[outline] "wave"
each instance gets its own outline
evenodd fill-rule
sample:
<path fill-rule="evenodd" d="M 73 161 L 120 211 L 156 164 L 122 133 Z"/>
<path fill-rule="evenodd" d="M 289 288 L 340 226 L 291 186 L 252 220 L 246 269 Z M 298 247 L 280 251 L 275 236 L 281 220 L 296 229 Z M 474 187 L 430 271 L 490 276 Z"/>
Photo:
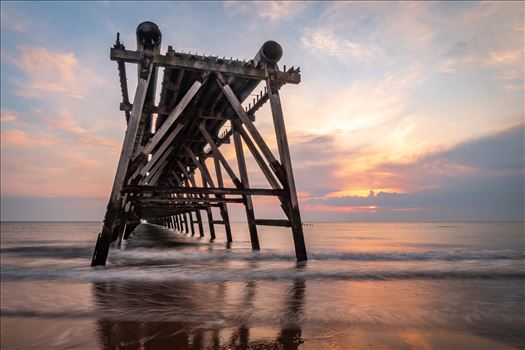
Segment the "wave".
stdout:
<path fill-rule="evenodd" d="M 266 250 L 260 252 L 235 249 L 229 250 L 188 250 L 182 251 L 174 249 L 142 248 L 131 248 L 129 249 L 113 249 L 109 255 L 109 260 L 115 264 L 138 263 L 150 264 L 159 263 L 204 262 L 217 261 L 295 261 L 295 254 L 291 252 Z M 525 252 L 521 250 L 490 250 L 457 249 L 448 251 L 441 250 L 405 252 L 394 251 L 388 252 L 308 252 L 308 259 L 313 261 L 423 261 L 499 260 L 525 260 Z M 89 244 L 84 246 L 72 245 L 57 245 L 35 246 L 31 245 L 10 247 L 0 249 L 1 254 L 12 255 L 28 258 L 75 259 L 90 259 L 92 254 L 92 248 Z"/>
<path fill-rule="evenodd" d="M 129 266 L 123 267 L 118 266 L 94 268 L 79 267 L 73 268 L 32 268 L 12 266 L 3 266 L 1 276 L 2 282 L 31 280 L 86 282 L 213 282 L 257 280 L 264 281 L 295 280 L 387 280 L 410 279 L 525 279 L 525 271 L 522 264 L 512 264 L 476 265 L 471 264 L 442 266 L 428 265 L 407 267 L 395 266 L 357 266 L 341 269 L 311 267 L 257 268 L 229 268 L 225 266 L 177 267 L 170 266 L 146 268 Z"/>
<path fill-rule="evenodd" d="M 352 261 L 402 261 L 435 260 L 455 261 L 464 260 L 525 260 L 525 252 L 518 250 L 456 250 L 448 252 L 438 251 L 416 252 L 377 252 L 373 253 L 359 252 L 311 252 L 308 254 L 309 260 L 318 261 L 343 260 Z M 155 262 L 182 262 L 187 261 L 191 262 L 218 261 L 250 261 L 287 260 L 292 261 L 296 259 L 295 255 L 290 252 L 264 251 L 266 252 L 241 251 L 215 252 L 211 251 L 205 252 L 180 252 L 167 250 L 151 249 L 135 249 L 131 250 L 116 250 L 110 253 L 110 260 L 116 262 L 121 262 L 137 260 Z"/>

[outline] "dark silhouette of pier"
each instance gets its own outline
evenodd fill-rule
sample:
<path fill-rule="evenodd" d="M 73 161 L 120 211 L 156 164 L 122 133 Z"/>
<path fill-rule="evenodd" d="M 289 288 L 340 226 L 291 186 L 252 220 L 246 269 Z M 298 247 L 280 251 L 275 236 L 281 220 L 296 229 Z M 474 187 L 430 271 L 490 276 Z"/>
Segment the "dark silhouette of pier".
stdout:
<path fill-rule="evenodd" d="M 260 250 L 257 225 L 283 226 L 291 228 L 297 260 L 306 260 L 307 256 L 279 90 L 286 83 L 296 84 L 300 82 L 299 68 L 280 69 L 278 63 L 284 51 L 276 41 L 265 41 L 253 59 L 245 60 L 178 52 L 169 45 L 166 54 L 160 54 L 162 35 L 157 25 L 151 22 L 143 22 L 136 28 L 137 47 L 136 51 L 126 50 L 118 35 L 110 55 L 118 65 L 122 98 L 120 106 L 126 117 L 127 128 L 107 209 L 102 230 L 98 237 L 92 261 L 92 266 L 105 264 L 111 244 L 128 238 L 134 229 L 144 220 L 189 233 L 204 236 L 203 213 L 207 216 L 210 238 L 215 239 L 215 224 L 224 225 L 227 242 L 233 242 L 227 203 L 240 203 L 244 205 L 249 229 L 252 249 Z M 274 155 L 255 123 L 255 113 L 269 100 L 279 156 Z M 256 217 L 251 196 L 272 196 L 278 199 L 286 219 L 264 219 Z M 268 182 L 270 188 L 251 188 L 245 158 L 246 147 Z M 133 102 L 129 100 L 125 63 L 133 63 L 138 65 L 138 81 Z M 232 138 L 235 148 L 237 172 L 230 164 L 221 151 L 221 145 L 230 143 Z M 246 107 L 242 105 L 263 80 L 266 85 Z M 155 102 L 157 81 L 160 77 L 160 69 L 163 70 L 159 103 Z M 219 208 L 220 220 L 213 217 L 212 207 Z M 205 162 L 212 158 L 214 177 Z"/>

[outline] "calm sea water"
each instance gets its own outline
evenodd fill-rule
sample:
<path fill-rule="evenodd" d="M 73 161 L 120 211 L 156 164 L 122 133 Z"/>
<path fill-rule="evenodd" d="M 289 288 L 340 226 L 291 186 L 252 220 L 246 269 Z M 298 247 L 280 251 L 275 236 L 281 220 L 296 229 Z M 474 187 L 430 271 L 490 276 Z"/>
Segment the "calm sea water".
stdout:
<path fill-rule="evenodd" d="M 91 348 L 172 349 L 363 349 L 525 349 L 525 256 L 523 223 L 315 223 L 304 228 L 310 261 L 301 265 L 295 262 L 290 230 L 283 228 L 260 228 L 261 252 L 251 252 L 246 224 L 238 223 L 233 226 L 234 243 L 229 249 L 220 230 L 217 240 L 197 239 L 149 224 L 141 225 L 121 249 L 111 251 L 107 267 L 89 268 L 94 243 L 101 223 L 70 222 L 66 223 L 1 223 L 1 349 Z"/>

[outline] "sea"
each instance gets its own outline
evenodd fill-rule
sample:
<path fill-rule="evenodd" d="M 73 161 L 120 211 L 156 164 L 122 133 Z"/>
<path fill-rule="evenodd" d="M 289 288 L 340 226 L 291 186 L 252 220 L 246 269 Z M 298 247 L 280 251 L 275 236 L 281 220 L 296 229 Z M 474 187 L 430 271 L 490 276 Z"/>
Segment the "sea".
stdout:
<path fill-rule="evenodd" d="M 148 223 L 142 223 L 120 248 L 111 248 L 106 266 L 91 268 L 90 263 L 96 238 L 101 229 L 101 222 L 1 222 L 1 349 L 525 349 L 525 254 L 524 222 L 431 222 L 411 223 L 315 222 L 304 225 L 309 260 L 303 263 L 296 263 L 291 232 L 288 228 L 259 227 L 260 251 L 252 251 L 246 222 L 232 223 L 234 243 L 227 245 L 224 232 L 217 224 L 217 239 L 211 243 L 207 232 L 200 238 Z"/>

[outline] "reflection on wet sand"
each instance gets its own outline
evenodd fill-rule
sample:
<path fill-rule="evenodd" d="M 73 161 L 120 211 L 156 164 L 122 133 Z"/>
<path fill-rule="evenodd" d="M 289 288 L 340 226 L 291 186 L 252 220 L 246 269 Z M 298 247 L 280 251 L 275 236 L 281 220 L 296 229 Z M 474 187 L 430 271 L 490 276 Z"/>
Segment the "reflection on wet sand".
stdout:
<path fill-rule="evenodd" d="M 253 322 L 250 317 L 254 311 L 254 303 L 257 296 L 257 282 L 249 281 L 244 284 L 240 302 L 237 308 L 221 308 L 231 285 L 224 283 L 214 285 L 181 283 L 173 284 L 164 283 L 139 285 L 131 284 L 93 283 L 93 292 L 97 314 L 101 315 L 97 320 L 97 334 L 100 347 L 106 349 L 126 348 L 131 349 L 223 349 L 233 348 L 238 349 L 258 348 L 271 349 L 297 349 L 303 342 L 301 335 L 301 323 L 305 290 L 305 281 L 295 280 L 286 293 L 281 315 L 274 315 L 281 330 L 275 333 L 274 324 L 267 328 L 258 327 L 256 336 L 250 335 L 250 328 Z M 218 308 L 205 310 L 199 306 L 197 296 L 202 296 L 202 288 L 207 288 L 206 305 L 215 304 Z M 165 309 L 158 316 L 152 310 Z"/>

